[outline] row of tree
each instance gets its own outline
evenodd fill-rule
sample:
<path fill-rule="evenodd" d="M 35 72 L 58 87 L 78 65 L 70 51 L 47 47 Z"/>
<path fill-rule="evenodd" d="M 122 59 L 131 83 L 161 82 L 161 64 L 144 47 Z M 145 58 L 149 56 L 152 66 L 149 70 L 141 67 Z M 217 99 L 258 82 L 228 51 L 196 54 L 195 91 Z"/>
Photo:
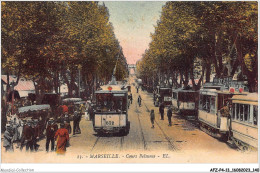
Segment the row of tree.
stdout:
<path fill-rule="evenodd" d="M 80 85 L 88 93 L 92 93 L 95 86 L 99 83 L 105 83 L 110 80 L 115 64 L 117 63 L 116 77 L 119 81 L 128 75 L 127 64 L 118 41 L 115 37 L 112 24 L 109 21 L 109 12 L 105 5 L 100 5 L 96 2 L 85 1 L 79 2 L 53 2 L 49 1 L 43 2 L 30 2 L 9 1 L 5 2 L 1 2 L 2 8 L 1 7 L 2 42 L 1 46 L 2 54 L 2 74 L 8 75 L 7 92 L 10 87 L 9 75 L 16 75 L 17 79 L 14 84 L 17 85 L 20 77 L 33 80 L 35 86 L 37 99 L 46 92 L 54 91 L 58 93 L 61 84 L 67 84 L 69 91 L 69 96 L 73 95 L 74 90 L 78 96 L 78 91 Z M 79 77 L 81 82 L 79 83 Z"/>
<path fill-rule="evenodd" d="M 160 19 L 155 27 L 155 32 L 151 34 L 152 40 L 149 45 L 149 49 L 145 51 L 142 58 L 137 64 L 137 69 L 140 76 L 147 85 L 153 85 L 163 80 L 168 80 L 171 76 L 174 86 L 178 87 L 183 86 L 187 86 L 190 79 L 195 90 L 199 90 L 203 81 L 209 82 L 213 72 L 217 78 L 232 77 L 240 70 L 242 75 L 248 82 L 248 87 L 251 92 L 257 91 L 258 68 L 258 7 L 257 2 L 180 2 L 172 1 L 167 3 L 163 6 Z M 199 62 L 200 70 L 200 76 L 195 80 L 195 74 L 196 62 Z"/>

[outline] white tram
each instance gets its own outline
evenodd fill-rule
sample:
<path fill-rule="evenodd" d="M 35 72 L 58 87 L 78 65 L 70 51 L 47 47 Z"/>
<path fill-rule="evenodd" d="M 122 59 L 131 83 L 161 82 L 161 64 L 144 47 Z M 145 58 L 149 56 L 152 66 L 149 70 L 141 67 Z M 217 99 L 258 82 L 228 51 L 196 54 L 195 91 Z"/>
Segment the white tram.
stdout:
<path fill-rule="evenodd" d="M 198 106 L 197 104 L 199 100 L 199 92 L 197 91 L 181 89 L 174 89 L 172 93 L 172 103 L 173 107 L 179 110 L 180 114 L 186 117 L 192 117 L 196 119 L 197 119 L 197 111 Z"/>
<path fill-rule="evenodd" d="M 228 139 L 230 123 L 230 121 L 229 117 L 223 116 L 221 115 L 220 110 L 225 106 L 229 107 L 231 103 L 231 100 L 232 96 L 236 95 L 240 95 L 241 93 L 233 91 L 231 92 L 228 90 L 223 90 L 223 91 L 215 89 L 210 89 L 204 88 L 200 90 L 200 97 L 198 113 L 198 118 L 200 126 L 201 129 L 210 135 L 225 141 Z"/>
<path fill-rule="evenodd" d="M 253 148 L 258 148 L 258 94 L 256 93 L 250 93 L 246 95 L 236 95 L 232 97 L 232 116 L 231 123 L 232 139 L 238 147 L 247 148 L 250 146 L 255 147 Z"/>
<path fill-rule="evenodd" d="M 124 135 L 128 135 L 130 128 L 130 123 L 128 120 L 128 90 L 126 87 L 119 85 L 115 84 L 111 84 L 109 85 L 101 86 L 101 89 L 95 92 L 96 104 L 94 115 L 93 127 L 95 132 L 99 133 L 120 133 Z"/>

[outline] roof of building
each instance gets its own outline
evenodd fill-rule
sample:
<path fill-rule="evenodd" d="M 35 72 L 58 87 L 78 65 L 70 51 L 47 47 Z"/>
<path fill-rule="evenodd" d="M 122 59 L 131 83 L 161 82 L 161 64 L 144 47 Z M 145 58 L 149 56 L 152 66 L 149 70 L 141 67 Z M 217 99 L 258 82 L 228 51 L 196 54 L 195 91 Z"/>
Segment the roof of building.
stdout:
<path fill-rule="evenodd" d="M 14 89 L 18 91 L 22 91 L 35 90 L 35 85 L 34 87 L 33 81 L 24 79 L 25 78 L 20 78 L 18 83 L 19 84 L 15 86 Z M 13 82 L 12 81 L 16 82 L 17 78 L 15 77 L 17 76 L 11 75 L 9 77 L 9 82 Z M 3 80 L 6 84 L 7 82 L 7 75 L 1 75 L 2 82 Z"/>

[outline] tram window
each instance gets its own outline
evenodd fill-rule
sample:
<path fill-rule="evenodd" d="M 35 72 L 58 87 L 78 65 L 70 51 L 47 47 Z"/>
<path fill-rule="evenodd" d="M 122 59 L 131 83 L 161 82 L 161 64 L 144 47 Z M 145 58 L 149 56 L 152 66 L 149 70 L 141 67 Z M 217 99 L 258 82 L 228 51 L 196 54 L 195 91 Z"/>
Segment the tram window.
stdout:
<path fill-rule="evenodd" d="M 236 104 L 233 103 L 232 106 L 232 119 L 235 119 L 235 114 L 236 108 Z"/>
<path fill-rule="evenodd" d="M 258 106 L 253 106 L 253 121 L 254 125 L 257 125 L 258 123 Z"/>
<path fill-rule="evenodd" d="M 236 119 L 239 120 L 239 106 L 241 105 L 237 104 L 236 105 Z"/>
<path fill-rule="evenodd" d="M 210 105 L 210 112 L 214 114 L 215 114 L 215 97 L 213 96 L 211 96 Z"/>
<path fill-rule="evenodd" d="M 177 97 L 177 93 L 173 92 L 173 99 L 175 99 L 176 101 Z"/>
<path fill-rule="evenodd" d="M 199 107 L 202 111 L 203 109 L 203 97 L 205 96 L 201 95 L 200 96 L 199 100 L 200 98 L 199 103 Z"/>
<path fill-rule="evenodd" d="M 248 121 L 251 125 L 252 124 L 251 119 L 251 107 L 252 106 L 248 105 Z"/>
<path fill-rule="evenodd" d="M 243 121 L 244 119 L 244 105 L 242 104 L 240 104 L 240 121 Z"/>
<path fill-rule="evenodd" d="M 248 110 L 248 105 L 244 105 L 244 120 L 245 122 L 248 121 L 248 112 L 249 108 Z"/>
<path fill-rule="evenodd" d="M 209 113 L 210 109 L 210 96 L 206 96 L 206 111 L 208 111 Z"/>

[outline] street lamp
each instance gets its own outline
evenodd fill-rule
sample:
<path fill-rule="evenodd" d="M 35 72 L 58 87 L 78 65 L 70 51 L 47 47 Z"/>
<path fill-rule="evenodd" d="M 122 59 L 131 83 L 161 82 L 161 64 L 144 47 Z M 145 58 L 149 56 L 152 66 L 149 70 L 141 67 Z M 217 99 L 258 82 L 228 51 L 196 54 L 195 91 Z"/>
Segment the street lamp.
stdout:
<path fill-rule="evenodd" d="M 14 91 L 15 83 L 13 80 L 10 84 L 12 95 L 12 101 L 11 114 L 15 113 L 14 112 Z"/>

